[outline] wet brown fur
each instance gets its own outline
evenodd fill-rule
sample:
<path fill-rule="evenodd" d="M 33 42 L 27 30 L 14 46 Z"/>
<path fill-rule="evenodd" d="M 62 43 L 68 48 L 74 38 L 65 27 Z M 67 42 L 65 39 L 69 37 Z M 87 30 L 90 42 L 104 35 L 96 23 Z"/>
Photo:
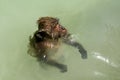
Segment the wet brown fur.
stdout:
<path fill-rule="evenodd" d="M 33 35 L 34 36 L 30 36 L 29 41 L 29 48 L 28 53 L 33 56 L 37 58 L 38 60 L 43 61 L 48 64 L 56 67 L 60 69 L 62 73 L 63 72 L 66 72 L 67 70 L 67 66 L 63 64 L 59 63 L 51 58 L 50 55 L 56 53 L 59 48 L 60 44 L 63 42 L 64 42 L 73 46 L 79 49 L 79 51 L 83 56 L 81 57 L 86 58 L 87 55 L 85 54 L 87 53 L 85 49 L 80 44 L 76 42 L 72 42 L 69 37 L 70 35 L 64 27 L 59 24 L 59 20 L 57 18 L 49 17 L 41 17 L 41 19 L 40 17 L 38 21 L 37 19 L 38 28 Z M 53 53 L 50 53 L 51 52 Z"/>

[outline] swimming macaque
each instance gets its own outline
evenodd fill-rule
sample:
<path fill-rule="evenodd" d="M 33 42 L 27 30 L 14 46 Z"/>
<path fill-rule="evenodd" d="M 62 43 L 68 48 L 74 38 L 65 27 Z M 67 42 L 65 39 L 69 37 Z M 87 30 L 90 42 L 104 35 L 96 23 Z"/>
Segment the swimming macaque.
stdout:
<path fill-rule="evenodd" d="M 61 72 L 67 72 L 67 66 L 63 64 L 58 62 L 50 57 L 52 53 L 53 54 L 56 53 L 58 50 L 61 43 L 64 43 L 72 46 L 76 48 L 77 48 L 81 55 L 82 59 L 86 59 L 87 57 L 87 52 L 80 43 L 77 42 L 72 40 L 71 34 L 69 33 L 68 32 L 66 28 L 64 28 L 60 23 L 59 25 L 59 20 L 57 18 L 49 17 L 42 17 L 37 21 L 38 27 L 38 31 L 37 29 L 32 37 L 30 36 L 29 42 L 29 46 L 31 47 L 28 52 L 30 54 L 35 57 L 40 61 L 43 61 L 45 63 L 55 67 L 59 68 Z M 32 54 L 30 51 L 31 48 L 34 52 Z"/>

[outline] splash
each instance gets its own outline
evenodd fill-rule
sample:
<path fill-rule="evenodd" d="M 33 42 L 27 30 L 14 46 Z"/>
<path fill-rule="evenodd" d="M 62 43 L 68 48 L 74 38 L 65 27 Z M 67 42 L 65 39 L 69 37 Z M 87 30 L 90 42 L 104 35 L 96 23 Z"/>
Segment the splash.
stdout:
<path fill-rule="evenodd" d="M 95 52 L 93 52 L 93 57 L 95 57 L 95 58 L 104 62 L 113 67 L 118 68 L 119 66 L 114 63 L 114 62 L 107 58 L 101 55 L 101 53 Z"/>

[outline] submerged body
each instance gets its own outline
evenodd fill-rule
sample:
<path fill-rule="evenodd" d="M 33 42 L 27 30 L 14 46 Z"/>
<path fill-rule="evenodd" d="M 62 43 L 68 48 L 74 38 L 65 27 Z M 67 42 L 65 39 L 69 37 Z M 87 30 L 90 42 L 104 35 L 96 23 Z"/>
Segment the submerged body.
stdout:
<path fill-rule="evenodd" d="M 59 63 L 55 60 L 50 57 L 51 55 L 56 53 L 58 50 L 61 43 L 65 43 L 67 44 L 75 47 L 78 48 L 79 52 L 80 52 L 83 59 L 86 59 L 87 57 L 87 52 L 83 47 L 82 45 L 77 42 L 71 40 L 71 34 L 69 34 L 65 28 L 60 25 L 58 19 L 50 17 L 43 17 L 39 19 L 38 22 L 38 30 L 34 33 L 33 37 L 30 37 L 30 46 L 31 48 L 29 49 L 33 49 L 33 54 L 32 54 L 29 52 L 32 56 L 35 56 L 38 60 L 43 61 L 48 64 L 56 67 L 60 69 L 62 73 L 63 72 L 66 72 L 67 70 L 67 66 L 63 64 Z"/>

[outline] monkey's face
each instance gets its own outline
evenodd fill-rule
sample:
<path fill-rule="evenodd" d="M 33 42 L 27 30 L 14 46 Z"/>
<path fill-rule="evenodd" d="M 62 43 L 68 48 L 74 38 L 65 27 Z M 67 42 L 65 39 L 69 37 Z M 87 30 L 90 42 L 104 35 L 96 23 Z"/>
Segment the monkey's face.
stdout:
<path fill-rule="evenodd" d="M 39 19 L 38 22 L 38 30 L 40 31 L 44 31 L 45 32 L 54 39 L 56 38 L 57 39 L 66 35 L 67 31 L 66 29 L 62 27 L 59 23 L 59 20 L 55 18 L 49 17 L 43 17 Z"/>
<path fill-rule="evenodd" d="M 62 37 L 65 36 L 67 34 L 67 30 L 59 24 L 57 24 L 53 29 L 52 31 L 55 37 L 56 36 Z"/>

